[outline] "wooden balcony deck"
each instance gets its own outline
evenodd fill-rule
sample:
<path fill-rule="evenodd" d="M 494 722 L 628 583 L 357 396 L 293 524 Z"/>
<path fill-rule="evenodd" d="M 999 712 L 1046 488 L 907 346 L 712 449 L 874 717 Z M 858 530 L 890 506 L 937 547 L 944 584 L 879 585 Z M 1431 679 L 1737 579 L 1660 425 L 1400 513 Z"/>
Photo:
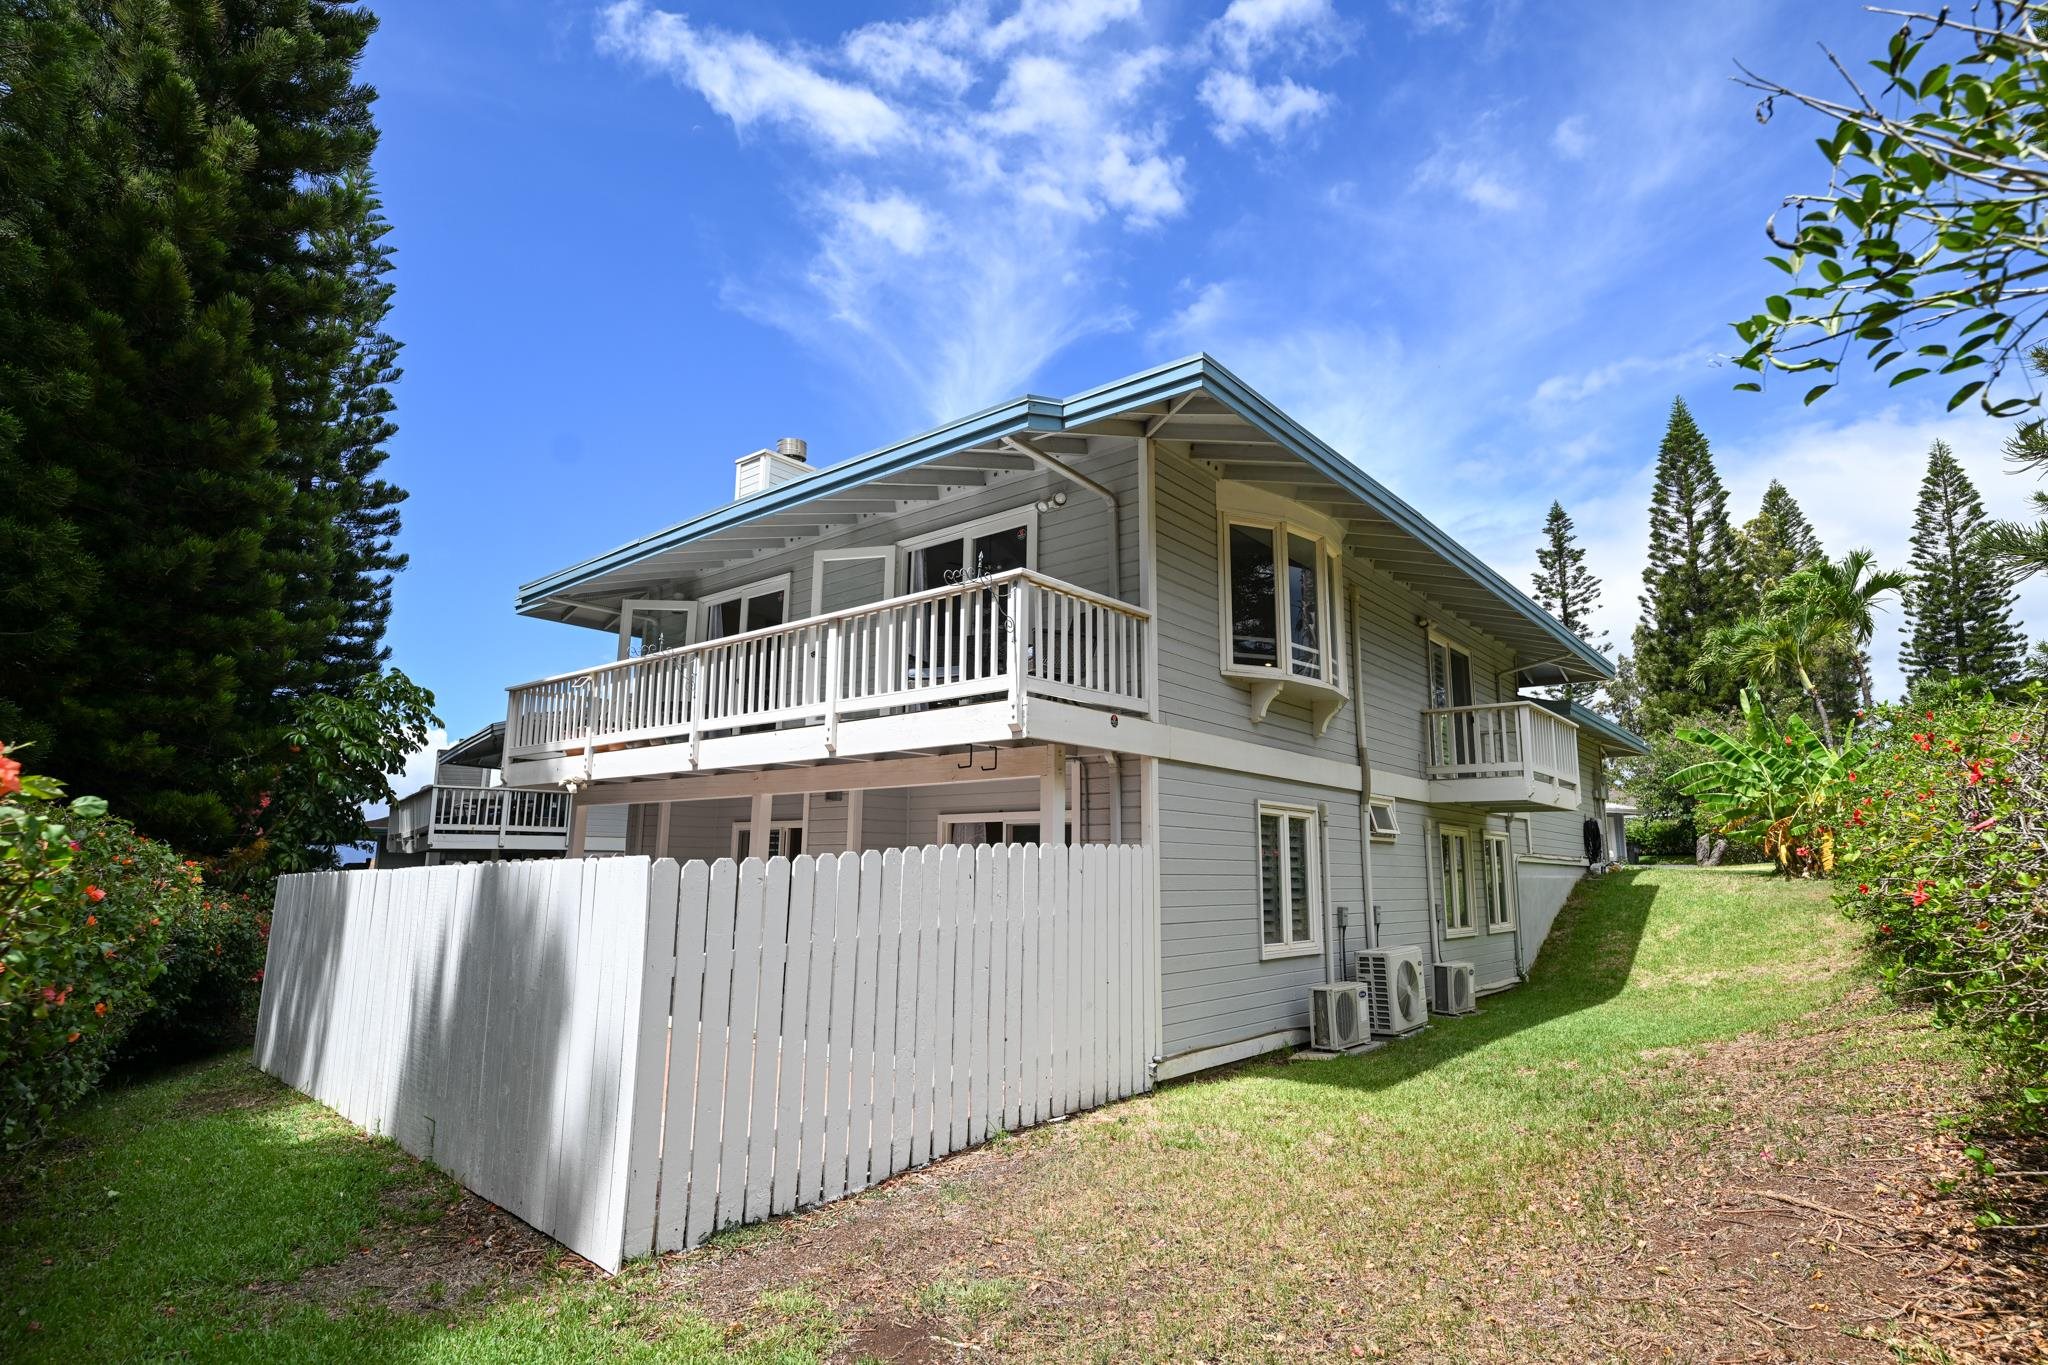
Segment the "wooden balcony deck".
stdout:
<path fill-rule="evenodd" d="M 560 851 L 566 849 L 571 807 L 565 792 L 438 784 L 395 803 L 387 824 L 387 840 L 394 851 L 411 853 L 498 849 L 531 851 Z"/>
<path fill-rule="evenodd" d="M 1478 806 L 1493 811 L 1573 810 L 1579 806 L 1582 797 L 1577 724 L 1534 702 L 1526 701 L 1424 710 L 1426 777 L 1432 802 Z"/>
<path fill-rule="evenodd" d="M 507 781 L 532 786 L 606 776 L 715 770 L 1027 737 L 1029 699 L 1043 698 L 1099 711 L 1143 714 L 1151 685 L 1145 674 L 1147 613 L 1134 606 L 1025 569 L 765 629 L 597 666 L 509 689 L 505 755 Z"/>

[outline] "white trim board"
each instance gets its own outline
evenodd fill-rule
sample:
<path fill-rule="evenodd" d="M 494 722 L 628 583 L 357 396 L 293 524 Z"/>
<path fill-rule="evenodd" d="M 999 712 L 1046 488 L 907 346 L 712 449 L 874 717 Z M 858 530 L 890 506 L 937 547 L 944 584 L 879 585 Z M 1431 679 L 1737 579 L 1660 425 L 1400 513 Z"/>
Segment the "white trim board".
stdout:
<path fill-rule="evenodd" d="M 1309 1032 L 1305 1027 L 1274 1032 L 1235 1042 L 1183 1053 L 1160 1061 L 1154 1069 L 1154 1081 L 1171 1080 L 1203 1070 L 1244 1060 L 1267 1053 L 1305 1045 L 1309 1040 Z"/>

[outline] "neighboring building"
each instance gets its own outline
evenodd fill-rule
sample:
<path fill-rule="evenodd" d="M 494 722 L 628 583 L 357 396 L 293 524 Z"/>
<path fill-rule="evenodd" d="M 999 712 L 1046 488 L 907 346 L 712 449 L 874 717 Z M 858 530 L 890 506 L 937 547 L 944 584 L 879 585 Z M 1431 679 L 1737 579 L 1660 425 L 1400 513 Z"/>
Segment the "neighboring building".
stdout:
<path fill-rule="evenodd" d="M 1433 961 L 1472 962 L 1482 992 L 1520 981 L 1585 860 L 1585 822 L 1603 822 L 1601 763 L 1641 742 L 1581 708 L 1520 699 L 1520 688 L 1610 677 L 1609 662 L 1408 505 L 1205 356 L 1059 400 L 1027 396 L 827 470 L 812 469 L 798 440 L 740 459 L 735 502 L 524 586 L 519 611 L 606 632 L 614 662 L 511 689 L 504 752 L 510 786 L 576 793 L 577 813 L 627 810 L 626 851 L 681 859 L 1053 838 L 1144 843 L 1157 861 L 1163 1077 L 1304 1040 L 1311 984 L 1350 976 L 1356 949 L 1412 945 Z"/>
<path fill-rule="evenodd" d="M 512 790 L 502 785 L 500 770 L 504 723 L 496 723 L 436 753 L 434 783 L 394 802 L 390 812 L 369 822 L 377 840 L 370 867 L 397 868 L 565 855 L 570 824 L 571 796 L 561 791 Z M 583 847 L 587 854 L 624 851 L 625 810 L 608 808 L 596 813 Z"/>

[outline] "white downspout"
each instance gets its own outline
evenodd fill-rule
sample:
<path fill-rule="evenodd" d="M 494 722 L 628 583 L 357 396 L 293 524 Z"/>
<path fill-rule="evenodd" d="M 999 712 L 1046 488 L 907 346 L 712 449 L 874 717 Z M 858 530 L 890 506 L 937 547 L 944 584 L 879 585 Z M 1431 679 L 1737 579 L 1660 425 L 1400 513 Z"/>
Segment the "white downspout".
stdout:
<path fill-rule="evenodd" d="M 1360 857 L 1364 906 L 1362 910 L 1365 947 L 1372 950 L 1379 946 L 1378 912 L 1373 890 L 1371 843 L 1371 800 L 1373 795 L 1369 745 L 1364 717 L 1364 686 L 1361 666 L 1363 630 L 1362 594 L 1354 588 L 1349 595 L 1351 608 L 1351 668 L 1356 756 L 1361 775 L 1359 814 Z M 1336 979 L 1350 979 L 1348 975 L 1340 975 Z"/>
<path fill-rule="evenodd" d="M 1095 494 L 1106 502 L 1109 512 L 1110 558 L 1110 596 L 1123 600 L 1120 519 L 1120 502 L 1116 494 L 1105 485 L 1081 473 L 1062 461 L 1015 437 L 1002 437 L 1004 443 L 1062 477 Z"/>

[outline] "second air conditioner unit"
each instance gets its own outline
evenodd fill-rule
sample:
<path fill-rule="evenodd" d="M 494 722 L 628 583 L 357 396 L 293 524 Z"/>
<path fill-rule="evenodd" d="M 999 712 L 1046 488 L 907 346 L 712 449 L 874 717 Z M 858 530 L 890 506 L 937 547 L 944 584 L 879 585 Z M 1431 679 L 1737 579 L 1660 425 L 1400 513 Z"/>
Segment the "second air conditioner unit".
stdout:
<path fill-rule="evenodd" d="M 1439 1013 L 1450 1015 L 1470 1014 L 1476 1011 L 1476 968 L 1472 962 L 1454 962 L 1436 963 L 1434 970 L 1434 1009 Z"/>
<path fill-rule="evenodd" d="M 1317 1051 L 1340 1052 L 1363 1047 L 1371 1041 L 1371 987 L 1363 982 L 1332 982 L 1311 987 L 1310 1015 L 1311 1025 L 1311 1047 Z"/>
<path fill-rule="evenodd" d="M 1384 948 L 1361 951 L 1356 957 L 1356 977 L 1371 988 L 1372 1033 L 1385 1036 L 1399 1036 L 1423 1027 L 1427 1021 L 1426 985 L 1423 974 L 1423 951 L 1419 948 Z"/>

